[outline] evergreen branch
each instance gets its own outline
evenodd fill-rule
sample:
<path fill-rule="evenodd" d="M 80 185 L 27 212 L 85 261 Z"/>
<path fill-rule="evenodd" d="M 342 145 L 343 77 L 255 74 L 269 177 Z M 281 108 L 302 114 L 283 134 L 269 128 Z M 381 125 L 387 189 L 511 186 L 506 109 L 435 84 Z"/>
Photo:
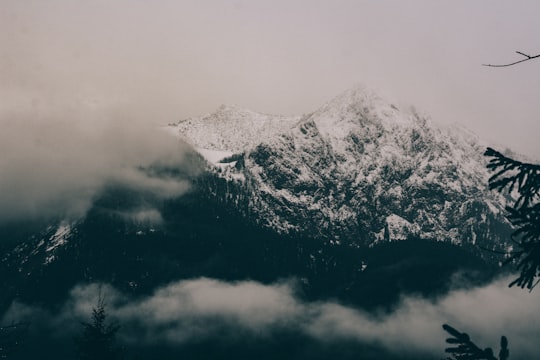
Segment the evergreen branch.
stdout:
<path fill-rule="evenodd" d="M 487 148 L 484 155 L 492 158 L 488 163 L 487 168 L 492 171 L 497 171 L 489 179 L 489 188 L 502 192 L 506 189 L 510 193 L 517 188 L 519 195 L 514 208 L 520 208 L 528 205 L 539 196 L 540 190 L 540 165 L 525 163 L 509 158 L 497 151 L 491 148 Z"/>
<path fill-rule="evenodd" d="M 456 344 L 456 347 L 445 348 L 445 352 L 451 354 L 452 357 L 457 360 L 471 360 L 475 359 L 482 360 L 498 360 L 494 356 L 491 348 L 481 349 L 471 340 L 468 334 L 461 332 L 447 324 L 443 324 L 442 328 L 452 336 L 445 341 L 450 344 Z"/>
<path fill-rule="evenodd" d="M 540 57 L 540 54 L 532 56 L 519 51 L 516 51 L 516 53 L 525 57 L 525 58 L 511 63 L 503 64 L 482 64 L 483 66 L 492 67 L 508 67 L 514 65 L 531 60 L 535 59 Z"/>
<path fill-rule="evenodd" d="M 452 337 L 446 339 L 446 343 L 458 345 L 455 347 L 446 348 L 444 352 L 451 354 L 452 358 L 450 360 L 454 359 L 457 360 L 497 360 L 491 348 L 487 348 L 483 350 L 476 345 L 470 338 L 468 334 L 461 332 L 447 324 L 443 324 L 442 328 L 452 336 Z M 499 360 L 507 360 L 509 355 L 508 346 L 508 342 L 505 336 L 502 336 L 500 344 L 501 348 L 499 355 Z"/>
<path fill-rule="evenodd" d="M 507 209 L 509 211 L 508 220 L 517 228 L 512 235 L 513 238 L 520 236 L 520 240 L 518 244 L 520 251 L 514 252 L 509 260 L 513 261 L 517 261 L 517 269 L 521 271 L 518 278 L 511 282 L 509 286 L 519 285 L 522 289 L 526 287 L 531 291 L 539 282 L 534 280 L 540 276 L 540 202 L 530 207 L 515 209 L 511 208 Z"/>

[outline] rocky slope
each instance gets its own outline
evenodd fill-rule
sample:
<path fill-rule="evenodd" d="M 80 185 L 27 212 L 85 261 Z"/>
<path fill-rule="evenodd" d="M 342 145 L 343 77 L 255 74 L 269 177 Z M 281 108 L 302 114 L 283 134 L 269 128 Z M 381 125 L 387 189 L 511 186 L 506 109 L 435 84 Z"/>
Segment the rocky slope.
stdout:
<path fill-rule="evenodd" d="M 503 214 L 505 199 L 487 188 L 488 175 L 483 154 L 486 144 L 464 128 L 440 126 L 410 110 L 400 109 L 368 90 L 358 87 L 345 92 L 312 113 L 299 117 L 283 117 L 263 115 L 233 107 L 222 107 L 216 112 L 205 117 L 188 119 L 175 124 L 175 131 L 209 160 L 209 169 L 228 185 L 215 189 L 214 195 L 243 209 L 245 216 L 264 226 L 286 234 L 298 234 L 330 241 L 369 244 L 385 240 L 400 240 L 412 237 L 441 240 L 468 246 L 498 247 L 508 239 L 509 229 Z"/>

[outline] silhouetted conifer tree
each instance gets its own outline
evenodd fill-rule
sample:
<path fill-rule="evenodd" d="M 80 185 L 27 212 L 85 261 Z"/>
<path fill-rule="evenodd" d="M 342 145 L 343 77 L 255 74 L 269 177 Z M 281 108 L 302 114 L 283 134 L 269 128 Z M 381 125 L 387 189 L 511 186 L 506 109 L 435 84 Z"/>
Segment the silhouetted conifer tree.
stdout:
<path fill-rule="evenodd" d="M 510 257 L 506 262 L 515 262 L 520 273 L 519 277 L 511 282 L 509 286 L 517 285 L 522 288 L 526 287 L 531 290 L 538 284 L 540 275 L 540 165 L 525 163 L 509 158 L 489 147 L 484 154 L 492 158 L 487 166 L 490 170 L 496 172 L 489 179 L 490 189 L 494 189 L 500 192 L 506 191 L 517 194 L 517 199 L 513 205 L 506 208 L 509 213 L 507 217 L 516 229 L 512 236 L 512 240 L 516 243 L 518 249 L 510 253 Z"/>
<path fill-rule="evenodd" d="M 116 344 L 115 338 L 116 334 L 120 327 L 117 323 L 112 323 L 108 322 L 105 302 L 100 292 L 97 305 L 93 309 L 91 322 L 82 322 L 83 328 L 81 335 L 76 340 L 76 345 L 79 355 L 79 359 L 84 360 L 112 360 L 121 359 L 121 353 Z"/>
<path fill-rule="evenodd" d="M 521 162 L 510 158 L 491 148 L 487 148 L 484 155 L 491 158 L 487 166 L 489 170 L 495 172 L 489 179 L 489 188 L 501 192 L 506 191 L 517 198 L 513 205 L 506 207 L 508 220 L 513 224 L 516 229 L 512 235 L 512 239 L 516 245 L 517 249 L 509 253 L 510 257 L 505 263 L 515 263 L 520 273 L 518 277 L 509 284 L 510 287 L 515 285 L 532 290 L 540 281 L 540 239 L 540 165 Z M 442 328 L 452 336 L 445 341 L 451 344 L 455 344 L 455 347 L 447 348 L 446 352 L 452 354 L 450 359 L 463 360 L 483 359 L 488 360 L 497 360 L 490 348 L 480 349 L 469 337 L 466 333 L 462 333 L 445 323 Z M 502 335 L 498 360 L 507 360 L 509 357 L 508 340 Z"/>

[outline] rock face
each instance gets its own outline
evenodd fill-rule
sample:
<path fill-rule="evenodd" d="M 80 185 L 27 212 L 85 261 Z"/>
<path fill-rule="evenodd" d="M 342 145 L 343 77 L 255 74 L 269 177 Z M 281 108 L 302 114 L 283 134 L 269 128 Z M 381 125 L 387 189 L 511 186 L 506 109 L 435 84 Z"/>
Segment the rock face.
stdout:
<path fill-rule="evenodd" d="M 401 240 L 414 237 L 450 242 L 464 245 L 499 246 L 508 239 L 509 228 L 503 212 L 506 199 L 488 189 L 486 163 L 483 154 L 486 147 L 476 136 L 463 128 L 438 126 L 412 110 L 401 110 L 368 90 L 358 87 L 342 94 L 312 113 L 299 117 L 286 117 L 263 115 L 237 108 L 223 107 L 211 115 L 184 120 L 175 125 L 179 134 L 209 160 L 209 170 L 218 178 L 226 182 L 226 186 L 215 190 L 213 194 L 243 210 L 245 216 L 263 226 L 281 233 L 294 234 L 336 242 L 370 244 L 386 240 Z M 209 150 L 222 156 L 207 157 Z"/>

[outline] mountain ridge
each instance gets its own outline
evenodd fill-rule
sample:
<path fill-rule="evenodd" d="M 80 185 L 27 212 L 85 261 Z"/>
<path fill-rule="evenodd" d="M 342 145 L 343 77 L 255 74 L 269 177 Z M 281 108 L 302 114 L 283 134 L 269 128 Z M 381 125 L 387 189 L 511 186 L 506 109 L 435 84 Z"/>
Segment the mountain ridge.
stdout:
<path fill-rule="evenodd" d="M 499 270 L 498 262 L 504 257 L 481 249 L 509 250 L 510 229 L 503 212 L 505 197 L 488 190 L 483 144 L 476 136 L 462 130 L 451 130 L 433 124 L 413 110 L 401 110 L 373 94 L 352 92 L 338 97 L 311 113 L 297 117 L 262 115 L 235 107 L 224 107 L 198 121 L 196 117 L 166 129 L 192 143 L 193 149 L 182 154 L 189 170 L 166 162 L 139 169 L 155 179 L 176 179 L 190 184 L 189 190 L 178 197 L 163 198 L 123 182 L 110 183 L 98 194 L 83 218 L 67 220 L 60 218 L 0 226 L 0 237 L 11 240 L 1 243 L 0 280 L 3 291 L 0 300 L 0 313 L 26 306 L 58 310 L 76 288 L 89 284 L 108 284 L 136 301 L 171 283 L 187 279 L 215 279 L 226 283 L 244 281 L 272 284 L 293 281 L 302 300 L 317 302 L 331 300 L 374 314 L 393 310 L 406 295 L 431 299 L 458 287 L 476 286 L 490 280 Z M 200 346 L 213 350 L 215 342 L 209 341 Z M 52 328 L 58 324 L 51 318 Z"/>
<path fill-rule="evenodd" d="M 486 162 L 482 155 L 486 144 L 470 131 L 458 126 L 441 126 L 411 110 L 402 110 L 365 88 L 355 87 L 334 98 L 313 112 L 302 116 L 285 118 L 269 132 L 254 135 L 249 131 L 251 123 L 247 114 L 255 113 L 233 107 L 219 112 L 220 126 L 205 121 L 205 133 L 215 133 L 231 120 L 236 138 L 250 138 L 240 150 L 235 138 L 229 146 L 222 138 L 221 149 L 236 153 L 232 158 L 242 160 L 219 168 L 214 174 L 238 186 L 237 191 L 248 193 L 246 206 L 259 223 L 280 232 L 292 232 L 335 240 L 353 237 L 362 238 L 362 243 L 372 243 L 386 239 L 404 239 L 411 236 L 436 239 L 475 246 L 478 242 L 490 248 L 503 246 L 509 230 L 503 214 L 506 199 L 499 194 L 490 192 L 487 186 L 488 173 L 485 167 Z M 188 142 L 200 147 L 205 142 L 194 133 L 185 130 L 185 122 L 180 122 L 175 129 Z M 496 235 L 499 227 L 505 228 L 503 237 Z M 277 117 L 268 116 L 265 121 L 270 122 Z M 461 221 L 470 229 L 464 230 Z M 239 125 L 238 118 L 243 118 L 243 123 Z"/>

